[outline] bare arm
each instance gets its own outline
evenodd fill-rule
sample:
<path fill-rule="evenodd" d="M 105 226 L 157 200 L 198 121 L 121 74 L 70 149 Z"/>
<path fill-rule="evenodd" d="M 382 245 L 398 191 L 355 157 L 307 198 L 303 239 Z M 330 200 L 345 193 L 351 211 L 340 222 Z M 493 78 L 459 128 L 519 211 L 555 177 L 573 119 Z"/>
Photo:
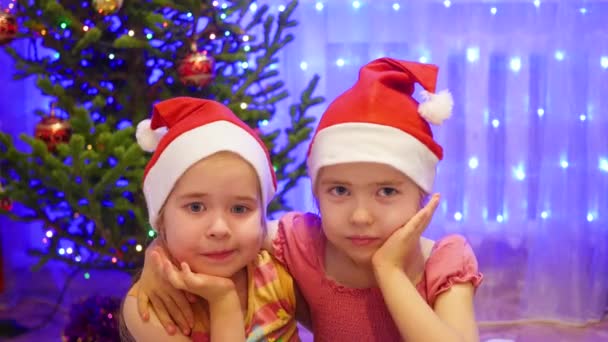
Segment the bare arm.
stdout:
<path fill-rule="evenodd" d="M 437 298 L 434 311 L 420 295 L 404 271 L 390 267 L 376 270 L 377 280 L 389 310 L 403 338 L 409 341 L 444 341 L 475 342 L 480 341 L 474 315 L 473 302 L 474 289 L 472 284 L 456 284 Z"/>
<path fill-rule="evenodd" d="M 210 332 L 211 342 L 222 342 L 245 341 L 245 325 L 240 303 L 236 290 L 234 293 L 215 302 L 209 304 L 210 322 Z"/>
<path fill-rule="evenodd" d="M 169 335 L 163 326 L 153 310 L 149 310 L 149 321 L 143 321 L 138 312 L 138 307 L 137 298 L 132 296 L 128 296 L 125 300 L 122 312 L 126 326 L 133 337 L 136 341 L 141 341 L 160 342 L 164 341 L 183 342 L 188 342 L 192 340 L 188 337 L 180 334 Z"/>
<path fill-rule="evenodd" d="M 185 292 L 175 288 L 169 283 L 166 280 L 162 273 L 162 265 L 165 260 L 168 260 L 168 255 L 160 245 L 156 239 L 146 248 L 144 266 L 138 284 L 138 290 L 139 312 L 141 318 L 145 321 L 149 318 L 150 304 L 153 308 L 157 317 L 170 335 L 176 334 L 176 324 L 185 335 L 189 335 L 190 331 L 193 326 L 193 310 Z"/>

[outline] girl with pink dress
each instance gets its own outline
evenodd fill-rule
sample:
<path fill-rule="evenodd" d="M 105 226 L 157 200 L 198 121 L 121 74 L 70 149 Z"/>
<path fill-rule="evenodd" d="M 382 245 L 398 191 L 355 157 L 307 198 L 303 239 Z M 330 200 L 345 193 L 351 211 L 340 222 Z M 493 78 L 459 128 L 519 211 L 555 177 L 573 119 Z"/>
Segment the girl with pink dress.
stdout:
<path fill-rule="evenodd" d="M 428 225 L 439 202 L 439 194 L 431 195 L 438 162 L 443 158 L 443 149 L 433 138 L 429 123 L 440 124 L 450 116 L 453 103 L 451 95 L 446 91 L 435 93 L 438 68 L 433 65 L 382 58 L 363 66 L 356 84 L 332 102 L 322 116 L 308 151 L 307 163 L 313 191 L 320 214 L 287 213 L 278 221 L 270 222 L 265 247 L 285 266 L 296 282 L 296 314 L 299 321 L 311 329 L 317 341 L 479 341 L 473 306 L 474 293 L 482 280 L 475 255 L 465 239 L 458 235 L 449 235 L 435 242 L 421 236 Z M 140 311 L 147 312 L 148 297 L 165 298 L 162 310 L 166 326 L 176 323 L 184 326 L 190 313 L 189 305 L 175 305 L 184 302 L 184 295 L 175 289 L 161 288 L 152 264 L 144 267 L 145 289 L 140 292 Z M 425 88 L 421 95 L 427 100 L 419 104 L 413 97 L 415 83 Z"/>

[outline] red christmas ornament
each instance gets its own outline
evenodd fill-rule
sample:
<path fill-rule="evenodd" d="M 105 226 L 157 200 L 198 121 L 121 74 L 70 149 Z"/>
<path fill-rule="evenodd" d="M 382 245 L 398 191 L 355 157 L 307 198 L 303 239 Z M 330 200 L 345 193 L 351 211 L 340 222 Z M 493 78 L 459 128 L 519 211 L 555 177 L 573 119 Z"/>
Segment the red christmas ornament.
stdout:
<path fill-rule="evenodd" d="M 214 76 L 215 60 L 205 51 L 198 51 L 196 45 L 197 44 L 192 44 L 192 53 L 182 60 L 178 68 L 178 72 L 181 82 L 188 85 L 192 85 L 200 87 L 203 87 L 207 85 L 213 80 Z"/>
<path fill-rule="evenodd" d="M 71 127 L 68 121 L 56 117 L 54 111 L 54 103 L 52 106 L 50 115 L 42 119 L 35 127 L 35 137 L 45 142 L 49 151 L 53 152 L 56 150 L 56 146 L 61 143 L 66 143 L 70 141 L 72 130 L 71 132 Z"/>
<path fill-rule="evenodd" d="M 0 200 L 0 210 L 7 211 L 8 211 L 12 210 L 13 206 L 13 204 L 10 198 L 3 198 L 1 199 Z"/>
<path fill-rule="evenodd" d="M 8 13 L 0 12 L 0 46 L 7 44 L 15 38 L 17 34 L 17 22 L 14 16 Z"/>

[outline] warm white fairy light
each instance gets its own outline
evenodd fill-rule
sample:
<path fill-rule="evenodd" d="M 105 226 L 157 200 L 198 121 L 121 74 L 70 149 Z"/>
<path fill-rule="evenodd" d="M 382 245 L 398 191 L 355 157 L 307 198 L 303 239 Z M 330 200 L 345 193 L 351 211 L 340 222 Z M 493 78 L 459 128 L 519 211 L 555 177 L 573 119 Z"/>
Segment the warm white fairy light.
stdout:
<path fill-rule="evenodd" d="M 512 57 L 510 61 L 510 67 L 512 71 L 517 72 L 521 70 L 521 65 L 522 67 L 521 60 L 519 57 Z"/>
<path fill-rule="evenodd" d="M 470 47 L 466 49 L 467 60 L 471 63 L 475 62 L 480 59 L 479 58 L 480 54 L 479 49 L 478 47 Z"/>
<path fill-rule="evenodd" d="M 537 114 L 540 118 L 541 117 L 545 114 L 545 110 L 542 108 L 538 108 L 537 110 Z"/>
<path fill-rule="evenodd" d="M 469 168 L 474 170 L 475 169 L 479 166 L 479 162 L 477 157 L 471 157 L 468 162 L 468 164 Z"/>

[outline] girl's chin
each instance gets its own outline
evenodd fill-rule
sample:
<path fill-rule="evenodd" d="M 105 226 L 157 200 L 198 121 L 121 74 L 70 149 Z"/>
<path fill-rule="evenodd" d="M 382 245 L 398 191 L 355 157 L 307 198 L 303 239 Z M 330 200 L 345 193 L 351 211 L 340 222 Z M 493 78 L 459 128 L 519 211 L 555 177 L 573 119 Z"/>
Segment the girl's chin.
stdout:
<path fill-rule="evenodd" d="M 194 263 L 190 265 L 193 272 L 213 276 L 228 278 L 232 277 L 245 266 L 235 265 L 210 265 L 206 263 Z"/>

